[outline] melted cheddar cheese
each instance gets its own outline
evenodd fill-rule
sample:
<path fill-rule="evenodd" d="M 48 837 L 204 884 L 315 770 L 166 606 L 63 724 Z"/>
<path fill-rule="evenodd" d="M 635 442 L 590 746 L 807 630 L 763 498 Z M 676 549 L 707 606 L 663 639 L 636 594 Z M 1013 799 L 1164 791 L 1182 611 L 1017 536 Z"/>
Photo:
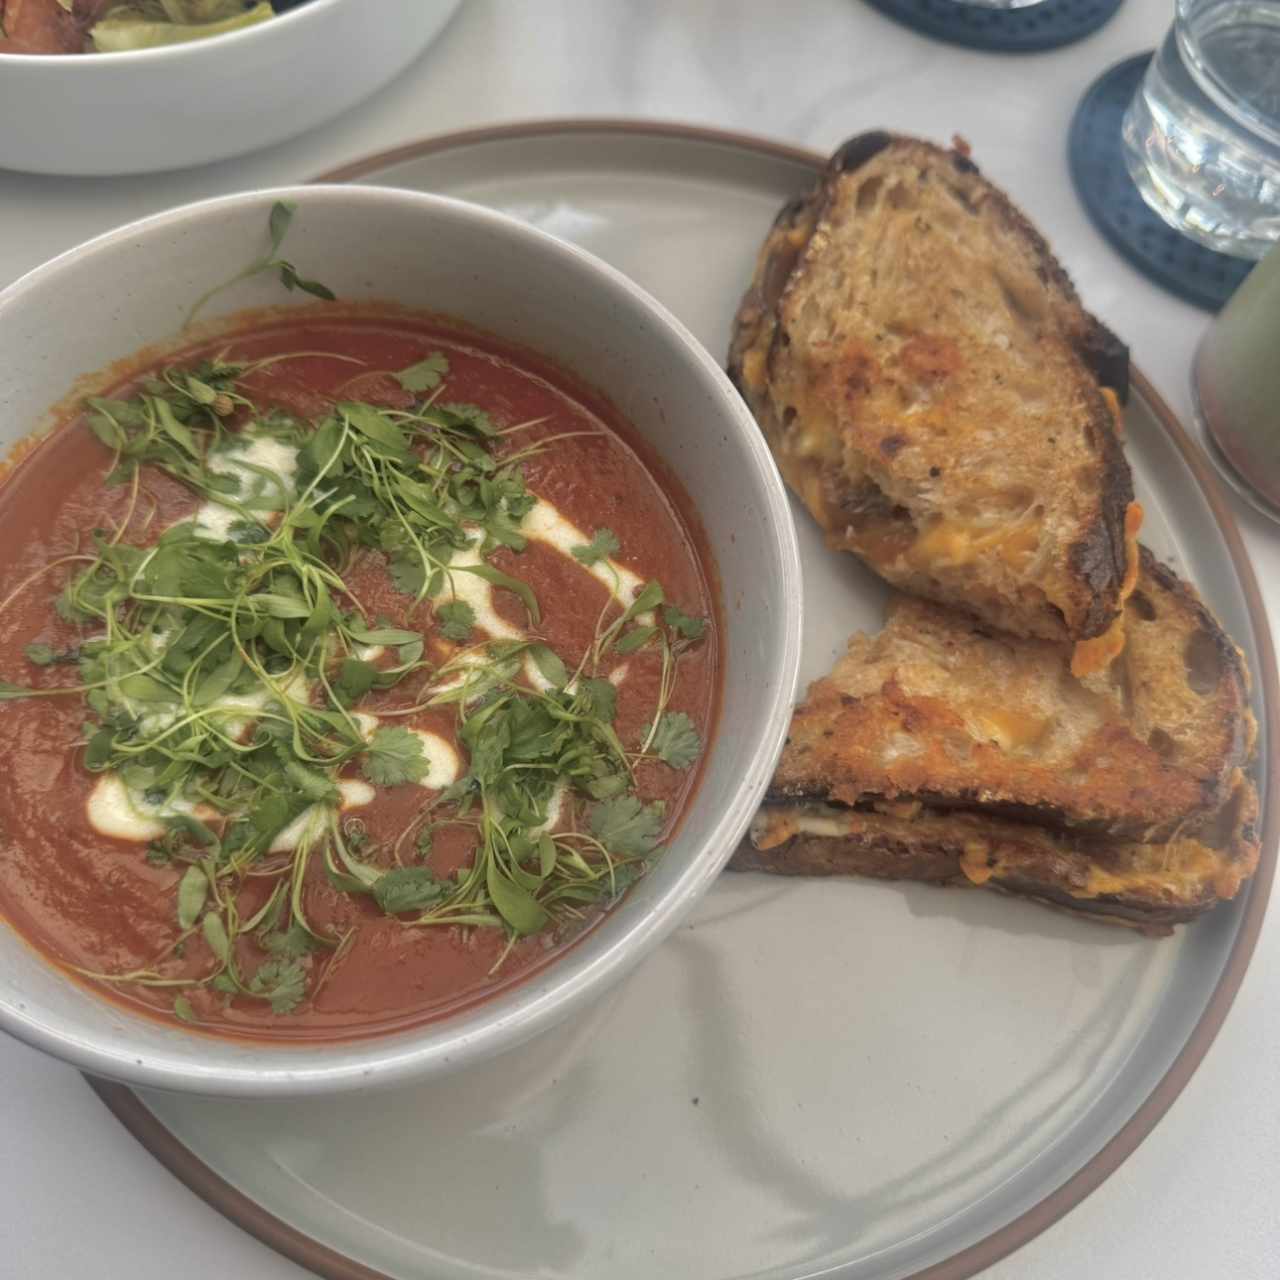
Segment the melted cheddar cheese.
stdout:
<path fill-rule="evenodd" d="M 1216 896 L 1225 900 L 1234 897 L 1247 874 L 1247 868 L 1229 861 L 1219 853 L 1195 841 L 1187 841 L 1167 849 L 1164 866 L 1118 873 L 1091 866 L 1085 887 L 1078 897 L 1093 897 L 1141 891 L 1167 894 L 1178 899 L 1192 899 L 1209 886 Z"/>
<path fill-rule="evenodd" d="M 966 717 L 976 735 L 993 741 L 1004 750 L 1017 750 L 1035 746 L 1043 738 L 1051 723 L 1050 718 L 1031 714 L 1014 709 L 986 707 L 981 710 L 973 710 Z"/>
<path fill-rule="evenodd" d="M 985 841 L 973 839 L 965 841 L 964 850 L 959 865 L 966 878 L 976 885 L 981 886 L 986 884 L 996 872 L 996 867 L 990 863 L 991 851 L 990 847 Z"/>
<path fill-rule="evenodd" d="M 1103 399 L 1113 419 L 1117 435 L 1123 440 L 1125 433 L 1124 414 L 1116 392 L 1110 387 L 1103 386 L 1099 388 Z"/>
<path fill-rule="evenodd" d="M 743 354 L 742 367 L 743 378 L 748 388 L 754 392 L 759 393 L 763 391 L 766 383 L 765 370 L 765 355 L 758 347 L 751 347 Z"/>
<path fill-rule="evenodd" d="M 911 529 L 895 530 L 889 533 L 859 534 L 857 540 L 858 550 L 874 561 L 888 564 L 902 558 L 911 566 L 923 569 L 964 567 L 989 554 L 995 554 L 1016 572 L 1024 568 L 1039 547 L 1042 530 L 1037 522 L 1020 521 L 1006 526 L 982 526 L 958 520 L 940 519 L 930 523 L 916 536 Z"/>

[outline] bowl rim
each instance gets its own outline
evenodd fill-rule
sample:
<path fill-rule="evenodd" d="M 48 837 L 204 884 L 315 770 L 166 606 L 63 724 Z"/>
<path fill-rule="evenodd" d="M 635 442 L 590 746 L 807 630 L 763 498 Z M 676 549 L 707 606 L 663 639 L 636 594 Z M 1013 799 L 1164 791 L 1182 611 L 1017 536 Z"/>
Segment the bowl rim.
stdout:
<path fill-rule="evenodd" d="M 104 58 L 110 67 L 126 68 L 165 58 L 175 61 L 183 56 L 196 57 L 205 49 L 227 47 L 235 43 L 262 37 L 266 33 L 259 28 L 279 29 L 299 25 L 310 14 L 323 12 L 343 4 L 348 0 L 306 0 L 297 7 L 276 14 L 266 22 L 198 40 L 128 51 L 54 54 L 6 53 L 0 50 L 0 67 L 9 68 L 18 65 L 56 69 L 83 66 L 88 59 L 89 65 L 96 65 Z"/>
<path fill-rule="evenodd" d="M 540 972 L 461 1011 L 405 1030 L 322 1044 L 261 1042 L 262 1051 L 288 1060 L 286 1065 L 252 1065 L 254 1042 L 189 1034 L 192 1042 L 231 1046 L 247 1061 L 197 1064 L 163 1053 L 130 1051 L 128 1033 L 84 1035 L 71 1024 L 53 1025 L 26 1004 L 0 997 L 0 1029 L 86 1072 L 138 1086 L 220 1096 L 265 1097 L 316 1095 L 361 1087 L 381 1087 L 455 1071 L 511 1048 L 550 1028 L 575 1007 L 587 1005 L 667 936 L 715 879 L 741 839 L 764 792 L 790 723 L 801 658 L 802 572 L 797 534 L 783 480 L 750 412 L 718 362 L 672 312 L 629 277 L 586 250 L 503 213 L 451 197 L 380 186 L 299 184 L 223 195 L 186 204 L 117 227 L 55 256 L 0 291 L 0 321 L 33 290 L 79 269 L 84 261 L 181 225 L 198 224 L 228 211 L 268 207 L 276 200 L 355 206 L 390 204 L 444 213 L 553 255 L 653 321 L 670 336 L 743 445 L 744 469 L 760 492 L 755 516 L 770 528 L 782 585 L 776 625 L 782 634 L 753 763 L 739 789 L 713 820 L 706 838 L 661 897 L 610 940 L 598 928 Z M 340 1060 L 326 1065 L 314 1059 L 335 1049 Z M 32 947 L 21 933 L 0 921 L 20 943 Z M 40 961 L 55 970 L 59 967 L 32 946 Z"/>

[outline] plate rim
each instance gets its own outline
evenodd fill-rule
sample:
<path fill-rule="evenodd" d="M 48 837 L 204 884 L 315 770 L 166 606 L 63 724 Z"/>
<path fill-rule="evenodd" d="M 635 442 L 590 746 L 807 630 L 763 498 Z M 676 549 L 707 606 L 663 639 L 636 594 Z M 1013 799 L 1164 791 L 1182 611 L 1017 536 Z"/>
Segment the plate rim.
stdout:
<path fill-rule="evenodd" d="M 1280 683 L 1272 631 L 1253 565 L 1222 482 L 1186 427 L 1140 369 L 1130 367 L 1131 384 L 1177 450 L 1205 498 L 1223 539 L 1244 599 L 1258 661 L 1254 676 L 1260 688 L 1269 766 L 1260 773 L 1263 821 L 1260 860 L 1226 964 L 1203 1010 L 1172 1063 L 1121 1128 L 1073 1174 L 1019 1216 L 951 1256 L 912 1273 L 906 1280 L 968 1280 L 1024 1245 L 1059 1220 L 1101 1185 L 1149 1135 L 1195 1073 L 1226 1019 L 1250 963 L 1263 924 L 1280 851 Z M 269 1211 L 227 1181 L 170 1131 L 130 1087 L 85 1075 L 86 1082 L 124 1128 L 175 1177 L 218 1212 L 275 1251 L 328 1280 L 395 1280 L 390 1276 L 333 1249 Z M 444 132 L 361 157 L 329 169 L 310 180 L 316 183 L 359 182 L 393 165 L 441 152 L 490 143 L 592 133 L 712 145 L 795 163 L 819 172 L 827 157 L 815 150 L 748 132 L 670 121 L 605 116 L 546 118 Z"/>

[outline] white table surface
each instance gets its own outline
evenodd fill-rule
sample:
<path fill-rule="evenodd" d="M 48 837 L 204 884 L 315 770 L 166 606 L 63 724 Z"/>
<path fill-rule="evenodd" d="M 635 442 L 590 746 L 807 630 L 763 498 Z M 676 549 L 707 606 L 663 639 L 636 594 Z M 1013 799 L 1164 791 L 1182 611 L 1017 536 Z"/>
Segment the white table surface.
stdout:
<path fill-rule="evenodd" d="M 1107 65 L 1158 42 L 1172 12 L 1170 0 L 1126 0 L 1110 25 L 1082 43 L 1044 55 L 1002 56 L 971 53 L 917 37 L 855 0 L 666 0 L 635 3 L 468 0 L 439 41 L 397 81 L 336 124 L 251 157 L 199 169 L 115 180 L 39 178 L 0 172 L 0 284 L 93 234 L 170 205 L 225 192 L 300 180 L 361 155 L 432 133 L 533 117 L 603 115 L 680 120 L 760 133 L 826 150 L 851 133 L 881 125 L 943 138 L 957 131 L 969 139 L 985 171 L 1014 194 L 1067 264 L 1088 304 L 1129 341 L 1135 359 L 1182 418 L 1190 414 L 1186 370 L 1207 316 L 1149 284 L 1114 253 L 1087 221 L 1066 177 L 1065 138 L 1071 113 L 1085 86 Z M 1280 913 L 1272 912 L 1233 1012 L 1199 1072 L 1151 1137 L 1104 1186 L 1059 1224 L 986 1274 L 994 1280 L 1146 1280 L 1254 1280 L 1280 1275 L 1280 996 Z M 0 1275 L 18 1280 L 174 1280 L 296 1280 L 305 1273 L 244 1235 L 182 1187 L 119 1127 L 74 1071 L 0 1036 Z M 1280 629 L 1280 531 L 1236 504 L 1274 626 Z"/>

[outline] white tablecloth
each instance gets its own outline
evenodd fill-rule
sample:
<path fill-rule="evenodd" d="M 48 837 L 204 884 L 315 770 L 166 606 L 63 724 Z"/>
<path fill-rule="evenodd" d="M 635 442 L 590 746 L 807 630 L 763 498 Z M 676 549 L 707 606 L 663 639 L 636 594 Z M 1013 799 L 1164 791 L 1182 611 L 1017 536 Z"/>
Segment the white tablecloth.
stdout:
<path fill-rule="evenodd" d="M 1070 187 L 1064 156 L 1068 120 L 1083 90 L 1105 66 L 1158 42 L 1172 14 L 1170 0 L 1127 0 L 1107 27 L 1081 43 L 1048 54 L 1006 56 L 971 53 L 915 36 L 855 0 L 664 0 L 656 2 L 469 0 L 442 37 L 406 74 L 342 121 L 263 153 L 211 167 L 115 180 L 38 178 L 0 172 L 0 285 L 77 242 L 132 218 L 201 197 L 304 179 L 347 160 L 431 133 L 536 116 L 605 115 L 673 119 L 757 132 L 826 150 L 852 132 L 882 125 L 944 138 L 957 131 L 969 139 L 986 173 L 1011 190 L 1068 265 L 1089 305 L 1130 342 L 1135 359 L 1182 417 L 1190 415 L 1186 370 L 1206 315 L 1173 299 L 1128 267 L 1090 226 Z M 987 1274 L 997 1280 L 1146 1280 L 1259 1280 L 1280 1275 L 1280 1015 L 1280 920 L 1272 915 L 1233 1013 L 1203 1066 L 1155 1133 L 1098 1192 L 1060 1223 Z M 227 1276 L 287 1280 L 304 1274 L 230 1225 L 183 1188 L 118 1126 L 75 1072 L 0 1036 L 0 1275 L 18 1280 L 224 1280 Z M 1241 508 L 1239 515 L 1275 627 L 1280 628 L 1280 531 Z M 35 117 L 0 128 L 41 128 Z"/>

